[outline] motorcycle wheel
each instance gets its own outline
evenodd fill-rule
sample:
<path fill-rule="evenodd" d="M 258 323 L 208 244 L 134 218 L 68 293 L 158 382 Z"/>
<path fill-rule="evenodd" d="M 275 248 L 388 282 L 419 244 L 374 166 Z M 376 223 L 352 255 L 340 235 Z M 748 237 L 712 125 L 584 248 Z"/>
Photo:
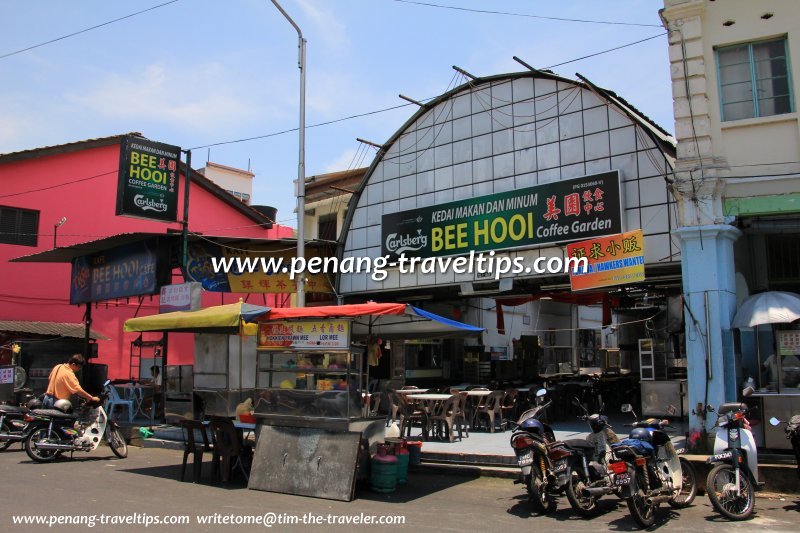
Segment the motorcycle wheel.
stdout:
<path fill-rule="evenodd" d="M 651 526 L 655 523 L 655 513 L 657 506 L 647 504 L 645 498 L 645 479 L 643 473 L 637 470 L 636 477 L 636 491 L 633 496 L 627 499 L 627 504 L 631 515 L 638 525 L 643 528 L 647 528 Z"/>
<path fill-rule="evenodd" d="M 721 514 L 731 520 L 743 520 L 749 518 L 754 509 L 755 499 L 753 487 L 748 475 L 744 471 L 740 471 L 739 480 L 740 495 L 736 495 L 735 471 L 730 464 L 721 464 L 714 467 L 709 473 L 707 479 L 706 490 L 713 507 Z"/>
<path fill-rule="evenodd" d="M 680 457 L 680 461 L 682 476 L 682 486 L 680 491 L 668 502 L 671 507 L 678 509 L 685 508 L 691 505 L 696 496 L 697 492 L 696 471 L 689 461 Z"/>
<path fill-rule="evenodd" d="M 119 429 L 115 427 L 113 428 L 110 427 L 106 429 L 106 436 L 107 442 L 113 453 L 119 458 L 123 459 L 128 456 L 128 451 L 127 444 Z"/>
<path fill-rule="evenodd" d="M 0 432 L 7 434 L 11 432 L 10 428 L 5 419 L 0 426 Z M 0 451 L 4 451 L 11 445 L 12 441 L 0 441 Z"/>
<path fill-rule="evenodd" d="M 541 472 L 534 466 L 531 473 L 529 491 L 529 499 L 534 509 L 537 514 L 547 514 L 555 510 L 557 505 L 554 497 L 546 492 L 546 483 Z"/>
<path fill-rule="evenodd" d="M 574 511 L 579 515 L 585 518 L 592 518 L 597 512 L 597 497 L 593 496 L 583 496 L 582 493 L 585 486 L 584 480 L 577 472 L 572 472 L 566 487 L 566 497 Z"/>
<path fill-rule="evenodd" d="M 57 442 L 61 440 L 58 435 L 54 430 L 50 430 L 46 427 L 42 427 L 30 433 L 25 442 L 25 450 L 28 456 L 35 462 L 52 462 L 58 457 L 59 452 L 55 450 L 41 450 L 36 447 L 36 443 L 45 440 Z"/>

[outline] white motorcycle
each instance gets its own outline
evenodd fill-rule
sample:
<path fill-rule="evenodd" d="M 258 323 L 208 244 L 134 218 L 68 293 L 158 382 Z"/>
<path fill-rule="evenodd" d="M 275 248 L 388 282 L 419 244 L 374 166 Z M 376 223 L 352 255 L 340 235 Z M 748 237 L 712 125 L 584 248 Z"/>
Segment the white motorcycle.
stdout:
<path fill-rule="evenodd" d="M 713 455 L 705 461 L 713 466 L 707 476 L 706 489 L 712 505 L 717 512 L 732 520 L 745 520 L 753 513 L 755 502 L 755 493 L 761 486 L 758 480 L 757 448 L 746 416 L 749 410 L 747 404 L 734 402 L 720 405 L 717 411 L 718 416 Z M 745 397 L 752 393 L 752 389 L 747 388 L 744 393 Z"/>
<path fill-rule="evenodd" d="M 25 449 L 28 456 L 35 462 L 51 462 L 64 452 L 90 452 L 96 449 L 104 437 L 115 456 L 122 458 L 127 458 L 127 444 L 116 423 L 109 419 L 103 407 L 103 403 L 108 394 L 110 381 L 106 381 L 98 405 L 87 402 L 73 413 L 70 402 L 63 400 L 56 401 L 53 409 L 34 409 L 28 413 L 25 418 L 31 428 L 25 441 Z"/>

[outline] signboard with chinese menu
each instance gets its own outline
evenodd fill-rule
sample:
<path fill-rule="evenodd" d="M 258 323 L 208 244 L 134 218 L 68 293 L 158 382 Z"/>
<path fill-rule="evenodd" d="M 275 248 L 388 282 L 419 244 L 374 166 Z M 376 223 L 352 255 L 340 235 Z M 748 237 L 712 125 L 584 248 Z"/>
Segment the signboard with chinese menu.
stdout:
<path fill-rule="evenodd" d="M 280 260 L 282 265 L 290 266 L 294 253 L 290 251 L 276 253 L 255 245 L 240 245 L 235 249 L 225 248 L 209 242 L 189 244 L 186 272 L 186 280 L 200 282 L 204 290 L 216 292 L 255 293 L 273 293 L 282 294 L 294 292 L 296 285 L 296 279 L 291 279 L 289 274 L 276 268 L 276 262 Z M 333 293 L 331 282 L 325 273 L 314 274 L 306 273 L 305 292 L 310 293 Z M 229 266 L 227 273 L 219 269 L 215 270 L 213 264 L 214 259 Z M 308 252 L 307 257 L 311 254 L 320 252 Z"/>
<path fill-rule="evenodd" d="M 177 221 L 178 189 L 180 151 L 179 147 L 156 142 L 135 136 L 125 136 L 121 144 L 116 214 L 150 219 L 167 222 Z"/>
<path fill-rule="evenodd" d="M 308 320 L 263 322 L 259 324 L 258 339 L 258 350 L 310 349 L 319 350 L 348 350 L 350 345 L 350 320 L 335 320 L 315 319 Z"/>
<path fill-rule="evenodd" d="M 586 258 L 588 262 L 588 270 L 584 273 L 580 272 L 576 273 L 570 271 L 571 290 L 577 291 L 643 281 L 645 277 L 644 268 L 644 241 L 642 229 L 629 232 L 567 244 L 567 253 L 568 257 Z"/>
<path fill-rule="evenodd" d="M 73 259 L 70 288 L 70 304 L 76 304 L 132 296 L 155 294 L 169 273 L 169 268 L 159 268 L 159 256 L 165 256 L 158 253 L 158 245 L 151 242 L 142 242 L 114 248 L 106 251 L 79 257 Z"/>
<path fill-rule="evenodd" d="M 539 246 L 622 232 L 619 171 L 605 173 L 549 183 L 490 195 L 384 215 L 382 219 L 382 254 L 387 255 L 393 260 L 402 254 L 408 256 L 429 257 L 455 255 L 484 251 Z"/>
<path fill-rule="evenodd" d="M 197 310 L 201 308 L 202 287 L 200 283 L 185 283 L 162 286 L 160 290 L 159 307 L 159 313 L 178 311 L 186 311 Z"/>
<path fill-rule="evenodd" d="M 787 331 L 777 331 L 778 345 L 778 351 L 779 355 L 789 355 L 800 356 L 800 330 L 791 330 Z"/>

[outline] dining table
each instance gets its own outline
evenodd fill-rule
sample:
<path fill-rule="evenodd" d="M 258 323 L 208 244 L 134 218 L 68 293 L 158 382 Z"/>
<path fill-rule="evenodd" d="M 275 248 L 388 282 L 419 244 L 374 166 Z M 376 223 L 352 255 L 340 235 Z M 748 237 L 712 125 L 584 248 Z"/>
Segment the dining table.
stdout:
<path fill-rule="evenodd" d="M 437 408 L 453 396 L 449 394 L 433 393 L 422 393 L 418 392 L 417 394 L 409 394 L 404 397 L 417 406 L 425 414 L 423 423 L 425 426 L 423 429 L 423 435 L 431 435 L 431 416 L 436 412 Z"/>

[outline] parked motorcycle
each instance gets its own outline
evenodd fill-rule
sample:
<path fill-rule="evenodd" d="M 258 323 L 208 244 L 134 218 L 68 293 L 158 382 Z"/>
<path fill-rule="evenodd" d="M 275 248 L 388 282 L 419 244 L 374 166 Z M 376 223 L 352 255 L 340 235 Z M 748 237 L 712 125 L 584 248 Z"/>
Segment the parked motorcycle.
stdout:
<path fill-rule="evenodd" d="M 618 488 L 613 483 L 613 474 L 608 470 L 608 466 L 611 461 L 611 445 L 620 441 L 610 425 L 606 416 L 598 413 L 590 414 L 579 398 L 575 397 L 572 402 L 575 406 L 584 409 L 584 415 L 578 417 L 588 423 L 591 431 L 586 439 L 577 439 L 565 440 L 564 444 L 574 450 L 579 459 L 578 465 L 568 465 L 565 493 L 572 508 L 580 515 L 584 517 L 591 517 L 595 515 L 597 510 L 597 501 L 601 496 L 617 492 Z M 599 404 L 599 410 L 603 411 L 603 405 Z"/>
<path fill-rule="evenodd" d="M 41 400 L 33 398 L 24 405 L 16 406 L 4 404 L 0 405 L 0 451 L 5 451 L 13 442 L 19 442 L 24 445 L 24 441 L 27 437 L 30 429 L 28 422 L 25 419 L 25 415 L 32 409 L 41 408 Z"/>
<path fill-rule="evenodd" d="M 550 426 L 539 419 L 545 412 L 551 401 L 543 402 L 547 389 L 540 389 L 536 394 L 536 407 L 523 412 L 516 424 L 511 436 L 510 443 L 515 452 L 522 476 L 517 482 L 525 484 L 531 502 L 536 512 L 540 514 L 545 514 L 555 510 L 556 504 L 553 488 L 557 481 L 554 471 L 554 466 L 547 446 L 555 442 L 554 433 Z M 559 469 L 566 463 L 557 463 Z"/>
<path fill-rule="evenodd" d="M 706 481 L 706 490 L 712 505 L 717 512 L 732 520 L 745 520 L 752 514 L 755 504 L 755 491 L 761 489 L 758 480 L 757 448 L 746 416 L 750 410 L 745 403 L 732 402 L 720 405 L 717 411 L 716 432 L 713 453 L 706 462 L 712 465 Z M 753 392 L 749 387 L 743 395 L 747 396 Z M 708 407 L 710 412 L 714 412 L 713 408 Z"/>
<path fill-rule="evenodd" d="M 631 515 L 641 527 L 646 528 L 654 525 L 657 508 L 662 503 L 668 503 L 675 508 L 684 508 L 691 504 L 696 495 L 696 475 L 690 462 L 678 457 L 678 453 L 665 430 L 669 425 L 668 420 L 660 420 L 654 419 L 638 420 L 630 404 L 623 404 L 622 412 L 632 412 L 635 420 L 628 438 L 611 447 L 615 458 L 609 466 L 614 475 L 614 484 L 619 487 L 621 496 L 625 498 Z"/>
<path fill-rule="evenodd" d="M 790 441 L 797 461 L 798 477 L 800 477 L 800 415 L 793 415 L 784 429 L 786 437 Z M 773 416 L 770 420 L 770 424 L 773 426 L 777 426 L 784 422 Z"/>
<path fill-rule="evenodd" d="M 98 403 L 86 402 L 73 413 L 70 402 L 63 400 L 57 400 L 53 409 L 34 409 L 25 416 L 31 428 L 25 441 L 25 449 L 28 456 L 35 462 L 51 462 L 64 452 L 91 452 L 99 446 L 101 439 L 105 438 L 113 453 L 120 458 L 127 457 L 127 445 L 116 423 L 109 419 L 102 405 L 109 394 L 110 381 L 106 381 Z"/>

